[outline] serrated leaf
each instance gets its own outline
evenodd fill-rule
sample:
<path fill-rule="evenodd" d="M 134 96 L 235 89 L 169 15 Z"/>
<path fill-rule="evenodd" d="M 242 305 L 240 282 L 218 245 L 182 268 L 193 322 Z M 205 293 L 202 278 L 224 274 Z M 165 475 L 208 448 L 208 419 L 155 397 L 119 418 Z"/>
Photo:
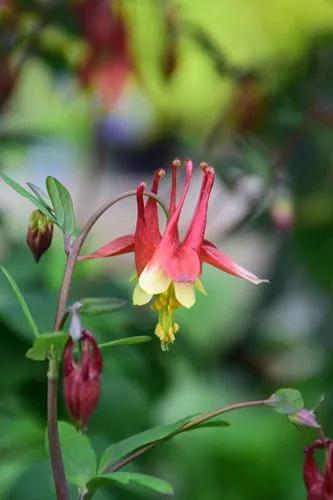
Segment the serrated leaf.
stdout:
<path fill-rule="evenodd" d="M 288 415 L 292 415 L 304 408 L 304 402 L 301 394 L 298 390 L 290 388 L 281 388 L 274 393 L 266 402 L 267 406 L 269 406 L 275 411 L 279 413 Z"/>
<path fill-rule="evenodd" d="M 15 181 L 6 175 L 0 172 L 0 178 L 8 185 L 23 197 L 27 199 L 31 202 L 47 216 L 52 222 L 56 222 L 56 219 L 52 213 L 45 206 L 39 199 L 34 196 L 28 191 Z"/>
<path fill-rule="evenodd" d="M 116 443 L 108 447 L 102 455 L 98 469 L 98 473 L 102 474 L 109 468 L 125 457 L 130 453 L 150 443 L 170 437 L 175 433 L 180 430 L 183 425 L 193 419 L 193 415 L 177 421 L 171 424 L 157 426 Z"/>
<path fill-rule="evenodd" d="M 56 221 L 60 228 L 62 229 L 65 236 L 70 236 L 74 233 L 75 229 L 75 219 L 73 203 L 71 196 L 67 189 L 56 179 L 54 177 L 48 176 L 46 180 L 46 184 L 48 193 L 52 202 L 53 207 L 55 212 Z"/>
<path fill-rule="evenodd" d="M 148 342 L 152 340 L 152 337 L 148 336 L 135 336 L 131 337 L 125 338 L 111 341 L 100 344 L 99 343 L 99 348 L 104 348 L 120 346 L 125 346 L 139 344 Z"/>
<path fill-rule="evenodd" d="M 101 487 L 109 484 L 115 482 L 125 485 L 132 483 L 139 485 L 152 490 L 159 493 L 164 494 L 173 495 L 174 491 L 171 485 L 167 482 L 159 478 L 145 474 L 138 473 L 132 472 L 115 472 L 113 473 L 100 475 L 95 477 L 88 482 L 87 487 L 90 494 L 97 490 L 97 489 Z"/>
<path fill-rule="evenodd" d="M 28 305 L 25 300 L 21 292 L 12 275 L 2 265 L 0 268 L 3 273 L 6 277 L 10 284 L 13 290 L 25 316 L 28 322 L 35 337 L 39 337 L 40 333 L 35 321 L 34 320 Z"/>
<path fill-rule="evenodd" d="M 27 182 L 27 185 L 43 205 L 49 210 L 50 210 L 51 206 L 51 201 L 49 197 L 44 191 L 34 184 L 29 182 Z"/>
<path fill-rule="evenodd" d="M 34 342 L 32 347 L 27 351 L 25 356 L 30 359 L 36 361 L 42 361 L 46 359 L 51 348 L 55 349 L 58 357 L 60 358 L 64 347 L 66 342 L 68 338 L 68 334 L 64 332 L 55 332 L 43 334 L 36 338 Z"/>
<path fill-rule="evenodd" d="M 84 298 L 79 301 L 82 306 L 79 310 L 81 314 L 91 315 L 106 314 L 111 313 L 117 310 L 127 304 L 125 300 L 117 298 L 107 298 L 109 297 L 101 298 Z"/>
<path fill-rule="evenodd" d="M 97 461 L 95 452 L 87 436 L 76 430 L 75 427 L 65 422 L 59 422 L 58 424 L 59 436 L 63 459 L 66 476 L 69 482 L 83 489 L 85 489 L 86 484 L 96 475 Z"/>

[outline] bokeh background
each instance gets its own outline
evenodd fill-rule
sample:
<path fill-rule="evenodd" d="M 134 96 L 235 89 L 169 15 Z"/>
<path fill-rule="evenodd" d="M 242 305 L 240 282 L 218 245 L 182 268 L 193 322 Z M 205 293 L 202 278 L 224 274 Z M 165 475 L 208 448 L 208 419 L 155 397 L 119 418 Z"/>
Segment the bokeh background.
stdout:
<path fill-rule="evenodd" d="M 333 278 L 333 2 L 329 0 L 135 0 L 1 0 L 0 9 L 0 169 L 20 182 L 30 181 L 43 187 L 45 177 L 52 174 L 71 189 L 80 225 L 100 203 L 143 180 L 148 181 L 156 167 L 166 168 L 176 156 L 214 164 L 218 177 L 211 202 L 207 234 L 231 256 L 260 276 L 270 278 L 270 284 L 257 287 L 209 268 L 204 270 L 204 282 L 208 297 L 199 297 L 194 308 L 178 314 L 181 331 L 170 353 L 162 353 L 157 340 L 135 347 L 118 347 L 105 352 L 102 398 L 88 432 L 99 454 L 108 444 L 160 423 L 173 421 L 189 414 L 207 411 L 231 402 L 268 396 L 278 387 L 295 387 L 303 393 L 308 409 L 315 405 L 322 392 L 327 397 L 318 414 L 328 436 L 333 436 L 332 306 Z M 230 428 L 201 430 L 183 435 L 138 459 L 134 470 L 162 476 L 174 485 L 177 500 L 300 500 L 306 497 L 302 479 L 303 447 L 314 438 L 313 432 L 297 430 L 285 417 L 260 408 L 229 416 Z M 44 446 L 46 365 L 29 361 L 24 356 L 32 337 L 4 276 L 0 280 L 1 345 L 0 354 L 0 499 L 10 500 L 47 500 L 53 498 L 53 486 Z M 65 262 L 60 234 L 56 235 L 53 246 L 37 267 L 24 243 L 31 206 L 2 184 L 0 188 L 0 261 L 13 273 L 43 331 L 51 331 L 57 294 Z M 129 305 L 112 315 L 90 319 L 85 322 L 101 342 L 131 335 L 153 334 L 155 317 L 148 307 L 137 309 L 131 306 L 133 259 L 123 256 L 107 261 L 80 264 L 75 277 L 73 300 L 92 294 L 123 297 Z M 135 202 L 128 199 L 103 218 L 89 238 L 88 248 L 95 248 L 113 237 L 132 230 L 135 223 Z M 96 499 L 139 500 L 161 497 L 146 490 L 103 489 Z M 185 227 L 190 216 L 200 179 L 198 173 L 182 221 Z M 60 418 L 68 418 L 61 402 Z M 162 193 L 167 193 L 168 179 L 164 179 Z"/>

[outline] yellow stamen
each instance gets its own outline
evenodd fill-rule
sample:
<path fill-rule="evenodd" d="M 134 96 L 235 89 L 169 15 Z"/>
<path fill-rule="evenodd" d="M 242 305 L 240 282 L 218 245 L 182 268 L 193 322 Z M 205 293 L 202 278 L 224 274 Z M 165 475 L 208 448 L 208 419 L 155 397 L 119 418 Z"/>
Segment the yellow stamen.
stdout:
<path fill-rule="evenodd" d="M 168 300 L 166 296 L 163 293 L 160 297 L 159 301 L 162 306 L 166 306 L 168 304 Z"/>
<path fill-rule="evenodd" d="M 176 298 L 173 284 L 171 284 L 165 292 L 158 296 L 151 307 L 153 310 L 159 313 L 159 317 L 155 332 L 156 336 L 160 339 L 162 350 L 167 351 L 170 344 L 174 343 L 175 339 L 175 335 L 179 330 L 179 325 L 173 321 L 173 314 L 175 310 L 181 306 L 181 305 Z"/>

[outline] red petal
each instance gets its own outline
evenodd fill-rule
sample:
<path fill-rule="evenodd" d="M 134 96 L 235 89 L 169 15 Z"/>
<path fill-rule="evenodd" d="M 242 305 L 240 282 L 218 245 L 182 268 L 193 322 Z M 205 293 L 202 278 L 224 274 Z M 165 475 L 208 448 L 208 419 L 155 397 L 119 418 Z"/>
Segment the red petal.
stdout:
<path fill-rule="evenodd" d="M 143 193 L 146 187 L 144 183 L 141 183 L 137 188 L 137 221 L 134 238 L 135 244 L 135 259 L 137 274 L 139 276 L 148 262 L 152 257 L 156 249 L 157 243 L 152 237 L 147 223 L 144 204 Z"/>
<path fill-rule="evenodd" d="M 313 443 L 313 445 L 305 449 L 305 454 L 306 454 L 303 471 L 304 480 L 308 493 L 308 500 L 323 500 L 322 489 L 324 479 L 322 474 L 318 468 L 315 461 L 314 456 L 314 450 L 318 448 L 323 448 L 323 443 L 318 440 Z"/>
<path fill-rule="evenodd" d="M 186 173 L 183 190 L 180 199 L 176 208 L 168 223 L 159 246 L 158 253 L 159 256 L 157 260 L 163 260 L 163 255 L 172 255 L 176 253 L 179 243 L 178 224 L 182 208 L 184 204 L 189 188 L 192 176 L 192 162 L 187 160 L 185 165 Z"/>
<path fill-rule="evenodd" d="M 263 282 L 267 282 L 267 280 L 263 280 L 259 278 L 239 265 L 230 258 L 217 249 L 210 241 L 204 240 L 204 243 L 201 248 L 200 255 L 200 260 L 213 266 L 225 272 L 230 274 L 247 280 L 255 284 L 259 284 Z"/>
<path fill-rule="evenodd" d="M 200 273 L 200 263 L 199 258 L 195 251 L 192 248 L 184 246 L 180 246 L 174 254 L 164 254 L 162 258 L 162 264 L 164 269 L 167 274 L 173 281 L 191 283 L 195 282 Z"/>
<path fill-rule="evenodd" d="M 67 341 L 64 349 L 63 362 L 64 375 L 67 376 L 71 374 L 75 368 L 76 364 L 74 363 L 73 356 L 73 348 L 74 344 L 72 338 L 69 338 Z"/>
<path fill-rule="evenodd" d="M 333 442 L 331 441 L 330 440 L 328 447 L 328 455 L 327 459 L 325 475 L 324 484 L 325 500 L 333 499 Z"/>
<path fill-rule="evenodd" d="M 181 164 L 180 160 L 176 159 L 172 162 L 172 182 L 170 198 L 169 211 L 170 217 L 172 216 L 175 210 L 176 206 L 177 186 L 177 180 L 178 168 L 179 168 Z"/>
<path fill-rule="evenodd" d="M 124 235 L 113 240 L 94 252 L 86 256 L 80 256 L 79 259 L 80 261 L 92 259 L 103 258 L 129 253 L 134 251 L 134 235 Z"/>
<path fill-rule="evenodd" d="M 145 218 L 147 226 L 148 226 L 151 239 L 157 244 L 158 244 L 161 238 L 159 227 L 158 214 L 157 201 L 153 198 L 149 197 L 145 209 Z M 155 173 L 152 184 L 151 193 L 158 194 L 159 183 L 161 178 L 165 175 L 165 171 L 160 168 Z"/>
<path fill-rule="evenodd" d="M 186 174 L 182 194 L 171 218 L 168 223 L 163 236 L 153 260 L 158 266 L 162 266 L 168 276 L 177 281 L 191 281 L 196 279 L 200 270 L 200 263 L 198 258 L 194 251 L 188 247 L 183 247 L 179 245 L 178 223 L 183 205 L 188 192 L 192 176 L 192 161 L 185 161 Z"/>
<path fill-rule="evenodd" d="M 215 177 L 214 169 L 203 163 L 201 165 L 204 175 L 198 201 L 192 219 L 190 226 L 184 240 L 184 244 L 190 246 L 198 252 L 200 249 L 203 242 L 206 227 L 208 203 Z"/>

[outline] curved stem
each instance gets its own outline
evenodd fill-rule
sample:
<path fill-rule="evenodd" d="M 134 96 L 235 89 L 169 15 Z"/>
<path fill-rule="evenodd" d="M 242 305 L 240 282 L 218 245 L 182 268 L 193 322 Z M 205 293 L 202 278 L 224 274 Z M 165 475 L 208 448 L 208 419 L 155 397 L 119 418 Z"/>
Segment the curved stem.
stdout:
<path fill-rule="evenodd" d="M 58 364 L 58 362 L 54 356 L 53 358 L 51 353 L 49 362 L 47 408 L 48 436 L 49 450 L 51 462 L 57 497 L 57 500 L 68 500 L 69 498 L 65 473 L 64 469 L 58 432 L 57 415 Z M 87 222 L 79 235 L 75 240 L 69 253 L 59 296 L 54 328 L 54 332 L 63 329 L 67 314 L 67 306 L 74 268 L 81 249 L 91 229 L 102 215 L 115 204 L 123 199 L 136 195 L 136 191 L 132 190 L 124 193 L 102 205 L 91 217 Z M 165 204 L 156 194 L 149 192 L 144 192 L 144 195 L 155 199 L 160 205 L 168 218 L 168 210 Z"/>
<path fill-rule="evenodd" d="M 136 190 L 132 190 L 123 193 L 117 197 L 108 201 L 99 208 L 96 211 L 87 222 L 79 235 L 74 242 L 71 250 L 70 250 L 66 268 L 60 293 L 56 317 L 55 330 L 56 331 L 62 328 L 64 321 L 67 305 L 72 277 L 75 264 L 81 250 L 92 228 L 103 214 L 114 205 L 123 199 L 134 196 L 136 196 Z M 168 219 L 169 216 L 168 209 L 162 200 L 154 193 L 145 191 L 144 195 L 155 199 L 162 208 Z"/>
<path fill-rule="evenodd" d="M 49 451 L 51 462 L 55 486 L 56 492 L 56 498 L 59 500 L 68 500 L 69 496 L 62 457 L 58 431 L 57 418 L 57 404 L 58 366 L 57 359 L 50 359 L 49 363 L 48 384 L 47 407 L 48 416 L 47 421 L 48 425 L 47 427 L 48 435 Z"/>
<path fill-rule="evenodd" d="M 200 416 L 185 424 L 178 430 L 174 433 L 164 438 L 148 444 L 129 455 L 122 460 L 111 467 L 104 470 L 104 473 L 116 472 L 124 467 L 134 460 L 153 448 L 157 445 L 162 443 L 183 432 L 188 431 L 197 427 L 201 424 L 209 420 L 222 414 L 230 412 L 235 410 L 261 406 L 265 406 L 268 402 L 268 400 L 256 400 L 252 401 L 249 401 L 232 404 Z"/>
<path fill-rule="evenodd" d="M 110 208 L 117 203 L 123 199 L 134 196 L 138 193 L 135 190 L 125 192 L 112 200 L 108 201 L 104 204 L 93 214 L 84 227 L 80 235 L 76 241 L 83 240 L 78 250 L 80 251 L 87 236 L 94 225 L 103 214 Z M 165 214 L 167 219 L 169 218 L 168 208 L 160 197 L 154 193 L 146 191 L 144 191 L 144 195 L 151 198 L 155 199 L 160 206 L 163 210 Z"/>

